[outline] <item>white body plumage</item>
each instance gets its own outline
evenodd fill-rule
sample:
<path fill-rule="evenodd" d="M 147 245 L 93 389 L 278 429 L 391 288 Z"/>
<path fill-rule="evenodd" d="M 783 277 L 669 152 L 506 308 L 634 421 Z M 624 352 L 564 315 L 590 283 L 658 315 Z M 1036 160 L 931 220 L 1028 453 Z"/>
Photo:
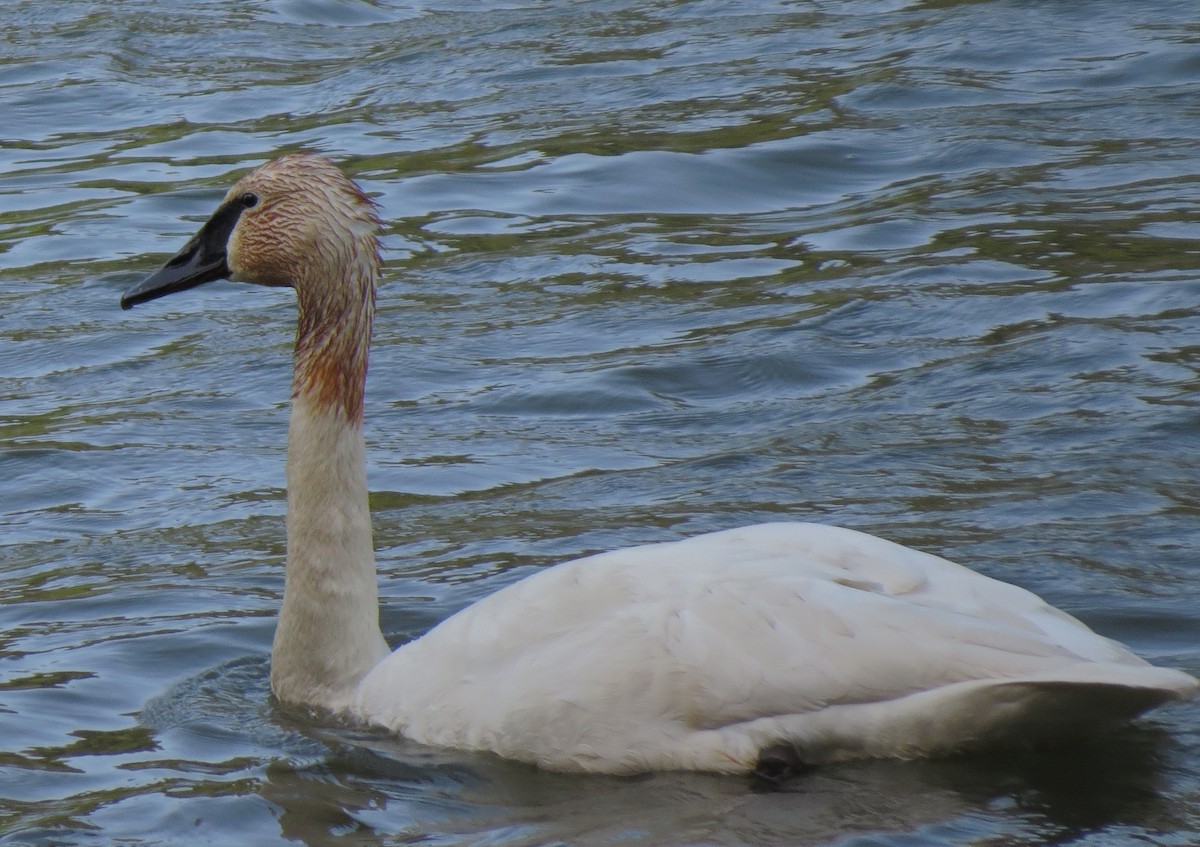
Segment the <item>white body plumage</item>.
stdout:
<path fill-rule="evenodd" d="M 937 755 L 981 746 L 1030 743 L 1103 731 L 1164 700 L 1187 696 L 1197 684 L 1189 675 L 1149 664 L 1023 589 L 995 581 L 950 562 L 851 530 L 813 524 L 776 522 L 601 554 L 542 571 L 476 603 L 380 662 L 359 685 L 355 714 L 425 743 L 486 750 L 554 769 L 627 773 L 660 769 L 752 771 L 761 750 L 784 742 L 809 764 L 856 757 Z"/>

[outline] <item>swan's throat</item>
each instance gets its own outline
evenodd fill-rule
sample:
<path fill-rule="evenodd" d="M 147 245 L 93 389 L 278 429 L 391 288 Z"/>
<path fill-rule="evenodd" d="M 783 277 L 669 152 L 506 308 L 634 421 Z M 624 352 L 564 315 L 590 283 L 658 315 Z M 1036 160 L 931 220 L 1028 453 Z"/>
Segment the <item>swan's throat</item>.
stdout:
<path fill-rule="evenodd" d="M 293 400 L 304 399 L 315 406 L 342 413 L 349 424 L 361 425 L 363 417 L 364 395 L 374 308 L 373 286 L 350 286 L 350 292 L 343 290 L 324 296 L 309 294 L 298 288 L 299 311 L 293 380 Z"/>

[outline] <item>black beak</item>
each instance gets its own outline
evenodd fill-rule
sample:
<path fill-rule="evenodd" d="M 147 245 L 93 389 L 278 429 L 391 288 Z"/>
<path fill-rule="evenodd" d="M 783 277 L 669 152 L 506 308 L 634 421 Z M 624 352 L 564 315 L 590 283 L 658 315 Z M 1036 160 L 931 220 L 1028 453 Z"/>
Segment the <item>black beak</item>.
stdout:
<path fill-rule="evenodd" d="M 173 293 L 189 289 L 214 280 L 229 278 L 231 272 L 227 264 L 227 246 L 229 238 L 245 205 L 235 199 L 222 205 L 181 250 L 160 269 L 124 293 L 120 301 L 122 309 L 129 309 L 136 305 Z"/>

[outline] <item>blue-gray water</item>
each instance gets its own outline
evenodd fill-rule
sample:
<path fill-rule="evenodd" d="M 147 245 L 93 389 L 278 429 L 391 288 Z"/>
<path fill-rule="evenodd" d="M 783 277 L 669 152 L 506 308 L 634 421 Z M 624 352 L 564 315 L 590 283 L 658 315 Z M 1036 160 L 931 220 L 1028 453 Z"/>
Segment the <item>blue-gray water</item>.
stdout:
<path fill-rule="evenodd" d="M 118 294 L 179 247 L 238 173 L 285 150 L 314 149 L 337 157 L 381 203 L 390 232 L 368 395 L 369 465 L 387 636 L 397 642 L 536 568 L 588 552 L 782 517 L 838 522 L 945 555 L 1034 590 L 1156 662 L 1200 672 L 1200 178 L 1200 21 L 1193 0 L 686 2 L 470 1 L 5 2 L 0 31 L 0 844 L 446 844 L 1194 845 L 1200 825 L 1200 704 L 1174 707 L 1086 748 L 1042 757 L 848 765 L 824 769 L 777 793 L 759 793 L 743 780 L 676 773 L 626 780 L 554 775 L 484 757 L 431 751 L 279 710 L 268 701 L 266 657 L 282 583 L 284 442 L 293 304 L 290 294 L 219 283 L 122 314 Z"/>

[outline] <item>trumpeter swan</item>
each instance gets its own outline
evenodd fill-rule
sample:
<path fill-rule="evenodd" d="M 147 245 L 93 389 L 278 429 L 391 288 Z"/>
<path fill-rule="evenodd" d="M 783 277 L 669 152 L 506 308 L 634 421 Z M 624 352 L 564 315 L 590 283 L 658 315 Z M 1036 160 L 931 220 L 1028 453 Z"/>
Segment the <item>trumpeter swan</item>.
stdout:
<path fill-rule="evenodd" d="M 910 757 L 1100 733 L 1162 703 L 1194 696 L 1198 681 L 1186 672 L 1155 667 L 1024 590 L 993 580 L 945 560 L 851 530 L 798 522 L 759 525 L 601 554 L 543 570 L 461 611 L 422 637 L 391 652 L 381 633 L 364 460 L 363 396 L 379 262 L 375 205 L 335 165 L 322 157 L 295 153 L 268 163 L 241 179 L 182 251 L 121 299 L 124 308 L 220 278 L 295 288 L 299 308 L 287 457 L 287 558 L 284 596 L 272 650 L 271 686 L 278 699 L 349 715 L 429 744 L 488 751 L 558 770 L 621 773 L 669 769 L 758 772 L 863 756 Z"/>

